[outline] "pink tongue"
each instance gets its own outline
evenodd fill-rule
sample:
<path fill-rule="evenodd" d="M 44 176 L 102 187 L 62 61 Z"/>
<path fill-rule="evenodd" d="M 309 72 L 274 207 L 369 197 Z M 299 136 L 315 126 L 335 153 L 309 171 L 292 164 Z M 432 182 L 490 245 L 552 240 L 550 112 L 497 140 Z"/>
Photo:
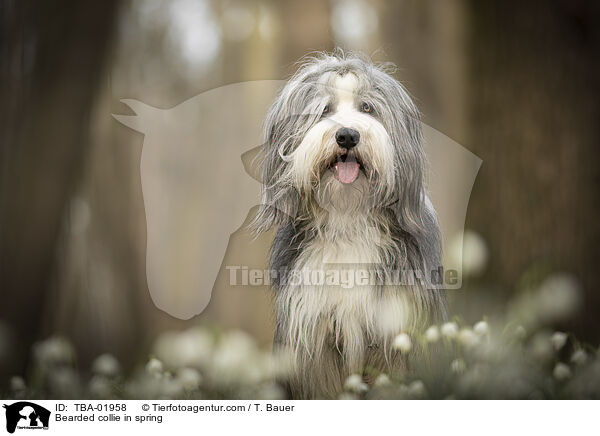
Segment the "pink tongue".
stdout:
<path fill-rule="evenodd" d="M 341 183 L 348 184 L 354 182 L 358 176 L 360 164 L 359 163 L 350 161 L 344 162 L 338 161 L 335 165 L 335 176 Z"/>

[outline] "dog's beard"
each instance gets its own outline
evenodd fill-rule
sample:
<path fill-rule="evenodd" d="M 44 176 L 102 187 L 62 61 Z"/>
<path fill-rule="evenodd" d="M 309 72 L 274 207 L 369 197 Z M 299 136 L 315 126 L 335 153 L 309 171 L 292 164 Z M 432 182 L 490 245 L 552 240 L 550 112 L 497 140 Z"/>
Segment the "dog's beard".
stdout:
<path fill-rule="evenodd" d="M 352 214 L 365 214 L 382 205 L 389 203 L 386 199 L 390 191 L 390 187 L 383 182 L 387 179 L 382 178 L 374 167 L 373 159 L 365 153 L 349 152 L 341 151 L 325 146 L 319 153 L 320 160 L 314 162 L 312 167 L 304 167 L 304 173 L 296 180 L 303 180 L 305 184 L 295 185 L 303 198 L 308 201 L 308 207 L 312 205 L 331 213 L 351 215 Z"/>
<path fill-rule="evenodd" d="M 369 207 L 371 192 L 369 181 L 362 171 L 358 171 L 358 175 L 354 181 L 350 183 L 342 183 L 335 174 L 333 170 L 327 169 L 314 189 L 314 196 L 315 200 L 320 207 L 330 212 L 341 213 L 362 213 L 368 211 Z"/>
<path fill-rule="evenodd" d="M 297 149 L 286 159 L 289 164 L 284 179 L 292 185 L 304 200 L 308 200 L 307 206 L 317 206 L 327 211 L 347 214 L 367 212 L 382 205 L 390 203 L 390 198 L 395 195 L 394 183 L 394 150 L 390 138 L 382 124 L 369 118 L 350 118 L 338 120 L 326 119 L 318 123 L 307 132 Z M 337 145 L 335 135 L 340 126 L 346 124 L 355 126 L 360 133 L 360 142 L 354 149 L 347 151 Z"/>

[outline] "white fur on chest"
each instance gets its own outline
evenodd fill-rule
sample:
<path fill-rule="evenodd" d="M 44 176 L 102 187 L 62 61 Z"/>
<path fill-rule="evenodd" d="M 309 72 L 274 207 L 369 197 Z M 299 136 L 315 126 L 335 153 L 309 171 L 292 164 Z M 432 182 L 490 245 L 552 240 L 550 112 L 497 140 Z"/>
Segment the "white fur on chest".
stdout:
<path fill-rule="evenodd" d="M 292 281 L 280 291 L 277 299 L 279 304 L 289 315 L 287 329 L 288 341 L 297 351 L 302 348 L 310 354 L 333 339 L 335 344 L 343 353 L 350 366 L 359 366 L 367 346 L 376 343 L 385 347 L 391 338 L 409 325 L 409 313 L 406 293 L 391 287 L 381 288 L 371 281 L 360 280 L 366 272 L 371 271 L 382 262 L 382 248 L 390 242 L 373 227 L 366 227 L 350 229 L 351 234 L 334 236 L 330 233 L 317 237 L 304 246 L 293 267 L 294 271 L 303 271 L 302 277 L 310 277 L 310 272 L 319 271 L 331 272 L 338 269 L 340 278 L 351 279 L 339 284 L 308 282 L 304 280 L 300 283 Z"/>

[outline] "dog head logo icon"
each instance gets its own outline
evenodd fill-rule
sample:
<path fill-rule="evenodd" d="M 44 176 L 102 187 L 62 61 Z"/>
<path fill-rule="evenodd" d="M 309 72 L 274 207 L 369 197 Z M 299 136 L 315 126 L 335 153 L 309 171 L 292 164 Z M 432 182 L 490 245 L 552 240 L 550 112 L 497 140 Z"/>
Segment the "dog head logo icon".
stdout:
<path fill-rule="evenodd" d="M 6 418 L 6 430 L 10 433 L 14 433 L 16 429 L 46 429 L 49 427 L 50 411 L 34 403 L 25 401 L 21 401 L 8 405 L 4 405 Z"/>

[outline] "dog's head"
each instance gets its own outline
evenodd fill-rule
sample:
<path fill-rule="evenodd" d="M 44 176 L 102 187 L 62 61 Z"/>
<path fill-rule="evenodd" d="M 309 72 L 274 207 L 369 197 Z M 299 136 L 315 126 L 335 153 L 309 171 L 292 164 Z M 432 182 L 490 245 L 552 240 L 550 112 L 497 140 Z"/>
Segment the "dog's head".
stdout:
<path fill-rule="evenodd" d="M 340 212 L 345 214 L 384 208 L 393 208 L 406 226 L 419 226 L 424 206 L 424 158 L 419 112 L 402 85 L 387 73 L 385 68 L 355 55 L 337 53 L 333 55 L 324 54 L 309 59 L 287 83 L 270 109 L 265 122 L 265 146 L 263 152 L 263 173 L 264 189 L 262 206 L 255 221 L 258 230 L 265 230 L 276 224 L 285 223 L 301 214 L 310 214 L 319 210 Z"/>

